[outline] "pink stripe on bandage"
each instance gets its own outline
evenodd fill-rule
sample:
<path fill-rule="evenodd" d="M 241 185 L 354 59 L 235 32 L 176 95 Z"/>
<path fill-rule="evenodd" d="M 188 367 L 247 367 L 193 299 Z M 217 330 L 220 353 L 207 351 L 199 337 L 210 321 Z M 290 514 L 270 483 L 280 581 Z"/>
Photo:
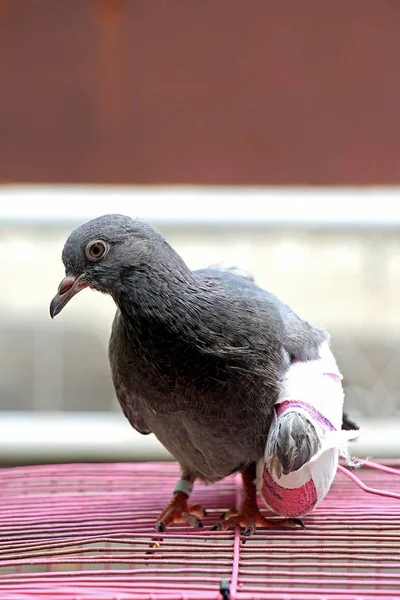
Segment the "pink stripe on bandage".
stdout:
<path fill-rule="evenodd" d="M 294 400 L 286 400 L 274 406 L 278 418 L 285 412 L 295 410 L 299 408 L 309 413 L 311 417 L 319 423 L 322 427 L 331 431 L 335 431 L 336 429 L 330 421 L 316 409 L 311 405 L 302 401 Z"/>

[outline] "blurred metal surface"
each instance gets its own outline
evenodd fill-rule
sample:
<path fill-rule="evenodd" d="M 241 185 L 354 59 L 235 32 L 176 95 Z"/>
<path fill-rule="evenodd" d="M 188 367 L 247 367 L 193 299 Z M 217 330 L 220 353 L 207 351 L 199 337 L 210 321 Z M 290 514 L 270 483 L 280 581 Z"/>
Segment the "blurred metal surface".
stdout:
<path fill-rule="evenodd" d="M 0 412 L 0 465 L 52 463 L 74 461 L 127 461 L 170 460 L 171 456 L 153 435 L 144 436 L 133 430 L 120 412 L 71 412 L 67 413 L 47 412 Z"/>
<path fill-rule="evenodd" d="M 258 283 L 276 293 L 305 319 L 327 328 L 332 335 L 333 347 L 344 376 L 347 409 L 355 420 L 368 423 L 367 432 L 356 445 L 361 456 L 399 456 L 400 432 L 396 422 L 400 414 L 400 322 L 398 304 L 400 293 L 400 208 L 397 188 L 348 189 L 224 188 L 110 187 L 8 187 L 0 188 L 0 450 L 2 462 L 81 459 L 113 459 L 159 457 L 160 449 L 155 439 L 136 435 L 120 414 L 112 388 L 107 357 L 108 339 L 115 306 L 109 297 L 85 291 L 68 305 L 68 309 L 52 323 L 48 313 L 48 306 L 62 276 L 61 249 L 73 226 L 91 217 L 110 212 L 122 212 L 150 220 L 186 260 L 191 269 L 222 261 L 252 270 Z"/>

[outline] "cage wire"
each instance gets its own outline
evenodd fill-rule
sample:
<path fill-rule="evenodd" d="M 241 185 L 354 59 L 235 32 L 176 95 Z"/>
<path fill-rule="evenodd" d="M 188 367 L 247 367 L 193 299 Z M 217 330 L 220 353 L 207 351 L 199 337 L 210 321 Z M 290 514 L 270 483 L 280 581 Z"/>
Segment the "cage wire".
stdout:
<path fill-rule="evenodd" d="M 206 505 L 208 513 L 202 529 L 192 529 L 184 525 L 175 525 L 165 533 L 157 534 L 154 527 L 157 516 L 169 498 L 179 471 L 175 463 L 71 464 L 13 468 L 0 470 L 0 598 L 11 600 L 55 599 L 72 600 L 173 600 L 178 599 L 273 600 L 373 600 L 398 597 L 400 586 L 400 538 L 398 526 L 400 514 L 400 461 L 379 465 L 366 461 L 356 475 L 341 465 L 329 494 L 315 511 L 304 518 L 305 530 L 258 530 L 244 545 L 239 530 L 224 532 L 209 531 L 221 514 L 241 500 L 241 479 L 238 474 L 212 486 L 196 485 L 193 501 Z"/>

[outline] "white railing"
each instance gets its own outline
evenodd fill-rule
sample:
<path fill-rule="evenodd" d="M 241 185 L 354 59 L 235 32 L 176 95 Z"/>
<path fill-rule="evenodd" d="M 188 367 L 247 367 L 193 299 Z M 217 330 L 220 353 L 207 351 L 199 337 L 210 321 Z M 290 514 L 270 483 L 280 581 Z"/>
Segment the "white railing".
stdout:
<path fill-rule="evenodd" d="M 14 464 L 71 461 L 127 461 L 171 460 L 171 456 L 152 434 L 144 436 L 133 429 L 121 413 L 100 412 L 72 413 L 0 413 L 0 464 Z M 356 457 L 395 458 L 400 457 L 400 426 L 395 420 L 364 419 L 361 422 L 363 432 L 359 439 L 351 443 L 351 450 Z"/>
<path fill-rule="evenodd" d="M 160 224 L 207 224 L 253 226 L 259 225 L 313 227 L 336 227 L 340 226 L 384 228 L 400 226 L 400 187 L 339 188 L 308 188 L 252 187 L 132 186 L 46 186 L 35 185 L 31 186 L 0 186 L 0 223 L 41 223 L 80 222 L 101 214 L 117 212 L 139 217 Z"/>

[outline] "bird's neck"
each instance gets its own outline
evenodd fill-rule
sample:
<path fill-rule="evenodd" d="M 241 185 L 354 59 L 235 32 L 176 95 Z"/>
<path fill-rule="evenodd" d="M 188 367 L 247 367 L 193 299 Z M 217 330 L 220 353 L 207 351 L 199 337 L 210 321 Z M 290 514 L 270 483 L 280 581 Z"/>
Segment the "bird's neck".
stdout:
<path fill-rule="evenodd" d="M 187 390 L 201 389 L 203 394 L 214 393 L 239 372 L 246 372 L 247 364 L 243 364 L 243 355 L 240 347 L 237 356 L 221 345 L 224 340 L 220 330 L 222 325 L 227 323 L 227 311 L 222 311 L 215 296 L 203 280 L 187 269 L 180 269 L 174 261 L 172 270 L 164 269 L 156 274 L 146 271 L 132 273 L 115 299 L 121 313 L 124 332 L 130 343 L 130 374 L 141 386 L 154 396 L 153 401 L 157 403 L 157 398 L 186 397 Z M 227 368 L 230 364 L 236 367 L 236 372 Z"/>
<path fill-rule="evenodd" d="M 133 270 L 124 277 L 114 299 L 126 323 L 131 331 L 137 335 L 146 330 L 147 334 L 160 336 L 177 335 L 190 335 L 202 300 L 198 288 L 198 283 L 196 277 L 184 264 L 178 264 L 174 261 L 173 268 L 163 268 L 159 265 L 142 271 Z"/>

